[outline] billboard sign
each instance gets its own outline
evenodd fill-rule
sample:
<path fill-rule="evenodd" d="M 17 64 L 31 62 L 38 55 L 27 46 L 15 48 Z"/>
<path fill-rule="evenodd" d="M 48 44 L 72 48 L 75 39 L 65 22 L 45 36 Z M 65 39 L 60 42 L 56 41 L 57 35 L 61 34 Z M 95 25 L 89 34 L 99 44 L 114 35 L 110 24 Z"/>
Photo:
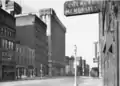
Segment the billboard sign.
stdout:
<path fill-rule="evenodd" d="M 64 15 L 67 16 L 81 15 L 88 14 L 97 13 L 101 12 L 100 11 L 99 7 L 100 8 L 99 6 L 99 2 L 97 1 L 84 1 L 80 0 L 82 1 L 66 1 L 64 4 Z"/>

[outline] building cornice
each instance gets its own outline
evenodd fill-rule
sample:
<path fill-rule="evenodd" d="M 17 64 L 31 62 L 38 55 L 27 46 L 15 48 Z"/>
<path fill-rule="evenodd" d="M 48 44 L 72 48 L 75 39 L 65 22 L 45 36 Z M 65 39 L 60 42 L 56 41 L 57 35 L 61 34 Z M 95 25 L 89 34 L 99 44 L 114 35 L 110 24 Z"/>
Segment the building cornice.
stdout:
<path fill-rule="evenodd" d="M 66 28 L 60 20 L 57 15 L 53 15 L 52 15 L 54 19 L 55 17 L 55 19 L 60 26 L 61 26 L 65 33 L 66 33 Z"/>
<path fill-rule="evenodd" d="M 64 32 L 66 32 L 66 28 L 65 27 L 59 19 L 55 12 L 52 8 L 44 8 L 46 9 L 42 9 L 38 12 L 40 13 L 40 17 L 43 16 L 49 15 L 53 17 L 58 23 L 58 25 L 59 23 L 62 28 L 63 28 Z"/>

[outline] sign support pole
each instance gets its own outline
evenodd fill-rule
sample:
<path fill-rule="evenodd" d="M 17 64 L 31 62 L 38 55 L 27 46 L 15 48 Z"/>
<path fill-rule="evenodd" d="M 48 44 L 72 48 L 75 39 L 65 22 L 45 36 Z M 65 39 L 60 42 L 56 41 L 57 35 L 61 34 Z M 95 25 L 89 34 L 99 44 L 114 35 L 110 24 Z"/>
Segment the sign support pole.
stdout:
<path fill-rule="evenodd" d="M 77 56 L 76 53 L 77 55 L 77 46 L 75 44 L 75 77 L 74 75 L 75 81 L 74 86 L 77 86 L 77 58 L 76 60 Z"/>

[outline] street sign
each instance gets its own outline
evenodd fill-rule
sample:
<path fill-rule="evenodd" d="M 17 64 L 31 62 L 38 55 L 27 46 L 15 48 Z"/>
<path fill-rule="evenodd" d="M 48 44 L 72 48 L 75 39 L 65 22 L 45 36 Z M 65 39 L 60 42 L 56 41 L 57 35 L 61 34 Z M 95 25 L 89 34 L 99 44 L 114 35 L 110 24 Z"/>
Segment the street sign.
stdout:
<path fill-rule="evenodd" d="M 66 1 L 64 4 L 64 15 L 67 16 L 81 15 L 87 14 L 98 13 L 100 12 L 99 2 L 97 1 Z"/>
<path fill-rule="evenodd" d="M 93 58 L 93 63 L 98 63 L 98 58 Z"/>

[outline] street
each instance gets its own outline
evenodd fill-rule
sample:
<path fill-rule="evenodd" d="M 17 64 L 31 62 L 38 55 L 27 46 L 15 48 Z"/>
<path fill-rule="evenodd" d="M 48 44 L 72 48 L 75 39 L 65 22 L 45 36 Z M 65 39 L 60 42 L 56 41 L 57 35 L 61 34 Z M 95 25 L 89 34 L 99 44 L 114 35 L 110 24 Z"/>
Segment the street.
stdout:
<path fill-rule="evenodd" d="M 40 80 L 30 80 L 20 81 L 6 82 L 2 82 L 1 81 L 0 86 L 74 86 L 74 77 L 61 77 L 59 78 L 46 79 Z M 89 77 L 78 77 L 77 80 L 78 86 L 103 86 L 102 83 L 102 79 L 95 78 Z"/>

